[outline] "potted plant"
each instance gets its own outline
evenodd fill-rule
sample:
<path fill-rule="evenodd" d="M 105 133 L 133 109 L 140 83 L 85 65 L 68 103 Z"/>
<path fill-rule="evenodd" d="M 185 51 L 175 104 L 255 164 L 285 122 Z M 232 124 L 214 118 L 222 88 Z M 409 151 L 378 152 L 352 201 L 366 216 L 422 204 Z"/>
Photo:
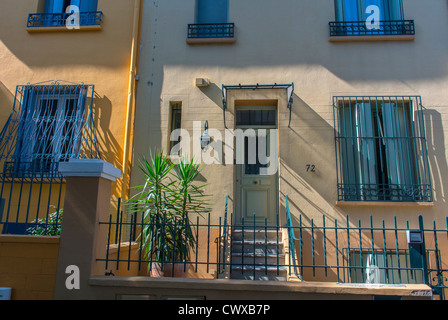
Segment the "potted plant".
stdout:
<path fill-rule="evenodd" d="M 145 260 L 154 262 L 147 265 L 151 276 L 184 276 L 188 270 L 187 265 L 191 253 L 194 249 L 196 242 L 189 218 L 189 212 L 203 213 L 207 210 L 206 201 L 202 199 L 204 197 L 203 186 L 195 186 L 194 182 L 199 174 L 199 166 L 191 162 L 182 161 L 176 166 L 160 151 L 154 151 L 149 161 L 143 157 L 139 166 L 144 175 L 144 184 L 134 188 L 140 190 L 138 194 L 131 199 L 135 205 L 135 209 L 143 213 L 143 223 L 139 237 L 141 245 L 140 249 Z"/>

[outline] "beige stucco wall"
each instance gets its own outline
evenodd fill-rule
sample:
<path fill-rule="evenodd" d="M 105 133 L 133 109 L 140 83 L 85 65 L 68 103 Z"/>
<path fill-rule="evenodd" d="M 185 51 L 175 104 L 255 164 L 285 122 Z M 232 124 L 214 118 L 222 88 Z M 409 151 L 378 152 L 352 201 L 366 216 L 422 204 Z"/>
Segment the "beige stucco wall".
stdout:
<path fill-rule="evenodd" d="M 113 163 L 118 169 L 122 167 L 129 79 L 134 11 L 134 0 L 99 0 L 97 9 L 103 12 L 102 29 L 94 31 L 78 31 L 28 32 L 26 26 L 28 14 L 39 12 L 40 0 L 5 0 L 0 3 L 0 61 L 1 65 L 0 82 L 0 126 L 3 126 L 12 110 L 12 103 L 16 86 L 58 80 L 95 85 L 95 93 L 93 99 L 95 124 L 98 131 L 97 135 L 104 160 Z M 115 194 L 119 194 L 119 185 L 117 185 Z M 37 31 L 46 31 L 44 27 Z"/>
<path fill-rule="evenodd" d="M 400 224 L 409 219 L 414 226 L 419 215 L 423 215 L 426 221 L 437 220 L 443 228 L 446 211 L 446 177 L 448 173 L 446 148 L 447 94 L 445 89 L 448 84 L 447 62 L 448 42 L 441 40 L 448 36 L 448 13 L 446 0 L 433 0 L 430 4 L 415 0 L 404 0 L 405 19 L 415 19 L 416 35 L 413 41 L 330 42 L 328 22 L 334 20 L 334 4 L 330 0 L 300 1 L 287 0 L 275 1 L 259 0 L 256 5 L 250 0 L 230 1 L 229 22 L 235 22 L 236 44 L 188 45 L 186 41 L 188 23 L 195 23 L 195 0 L 172 0 L 168 1 L 144 1 L 142 29 L 142 40 L 136 113 L 134 156 L 148 153 L 150 148 L 168 148 L 169 101 L 182 101 L 182 127 L 192 132 L 193 121 L 208 121 L 210 128 L 219 129 L 224 136 L 221 85 L 251 84 L 294 83 L 295 89 L 291 128 L 287 128 L 289 113 L 283 100 L 287 94 L 252 92 L 252 99 L 279 98 L 280 166 L 280 213 L 284 215 L 284 195 L 288 195 L 293 216 L 303 215 L 303 222 L 308 222 L 313 218 L 320 223 L 323 214 L 332 219 L 344 219 L 348 214 L 352 222 L 373 216 L 375 225 L 384 219 L 388 225 L 393 222 L 392 217 L 396 215 Z M 425 109 L 426 131 L 434 194 L 434 206 L 404 206 L 398 205 L 341 207 L 336 205 L 337 197 L 332 97 L 337 95 L 421 95 Z M 207 192 L 213 196 L 213 216 L 222 215 L 226 193 L 234 198 L 233 165 L 207 165 L 203 171 L 203 181 L 208 182 Z M 207 88 L 196 88 L 194 79 L 199 77 L 209 78 L 212 84 Z M 226 114 L 228 128 L 234 128 L 231 102 Z M 141 183 L 139 170 L 133 169 L 133 184 Z M 306 164 L 315 164 L 317 172 L 313 174 L 306 171 Z"/>

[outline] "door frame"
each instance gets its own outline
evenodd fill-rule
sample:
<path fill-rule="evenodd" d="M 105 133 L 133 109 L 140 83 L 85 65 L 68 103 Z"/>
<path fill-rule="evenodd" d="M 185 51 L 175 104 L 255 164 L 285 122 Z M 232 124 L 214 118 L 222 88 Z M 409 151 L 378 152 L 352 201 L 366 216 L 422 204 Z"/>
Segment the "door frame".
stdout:
<path fill-rule="evenodd" d="M 252 129 L 256 130 L 261 129 L 278 129 L 279 122 L 278 115 L 278 105 L 258 105 L 254 100 L 254 104 L 235 105 L 234 111 L 236 120 L 236 112 L 240 110 L 275 110 L 276 120 L 274 125 L 237 125 L 235 119 L 234 125 L 234 129 Z M 239 206 L 241 206 L 242 196 L 242 188 L 238 186 L 238 170 L 236 162 L 237 150 L 236 143 L 236 139 L 234 136 L 233 148 L 234 146 L 234 166 L 233 170 L 234 198 L 234 210 L 235 214 L 232 223 L 235 225 L 240 225 L 242 217 Z M 271 214 L 272 220 L 268 226 L 276 225 L 275 217 L 279 215 L 280 209 L 279 194 L 280 180 L 279 170 L 276 171 L 274 182 L 275 180 L 275 186 L 273 187 L 275 195 L 275 208 L 276 212 Z M 277 136 L 277 155 L 279 155 L 280 147 L 279 138 Z M 279 169 L 279 156 L 277 158 L 277 165 Z M 260 226 L 260 224 L 256 224 L 256 226 Z M 264 221 L 262 225 L 264 226 Z"/>

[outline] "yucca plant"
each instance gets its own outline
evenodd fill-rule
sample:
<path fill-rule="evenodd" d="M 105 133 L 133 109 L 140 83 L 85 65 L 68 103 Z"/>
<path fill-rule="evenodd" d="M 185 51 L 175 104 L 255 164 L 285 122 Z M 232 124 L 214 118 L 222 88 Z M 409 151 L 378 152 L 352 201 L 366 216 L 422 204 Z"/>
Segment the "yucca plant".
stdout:
<path fill-rule="evenodd" d="M 200 173 L 199 166 L 193 162 L 181 161 L 176 166 L 160 151 L 155 151 L 149 160 L 142 158 L 139 167 L 144 175 L 144 184 L 133 188 L 141 191 L 131 199 L 133 211 L 143 212 L 143 223 L 139 238 L 142 244 L 141 248 L 144 259 L 159 262 L 184 262 L 189 260 L 191 252 L 195 247 L 196 242 L 189 218 L 189 213 L 195 213 L 202 214 L 208 210 L 207 204 L 203 190 L 204 186 L 197 186 L 193 183 Z"/>
<path fill-rule="evenodd" d="M 172 217 L 170 210 L 171 206 L 167 198 L 174 194 L 173 182 L 168 181 L 168 177 L 174 166 L 164 155 L 162 151 L 155 151 L 149 160 L 143 156 L 138 166 L 144 175 L 144 184 L 139 186 L 134 187 L 134 189 L 141 190 L 134 197 L 130 199 L 132 211 L 136 211 L 143 212 L 143 219 L 144 223 L 140 234 L 142 246 L 141 248 L 144 258 L 149 260 L 162 261 L 166 259 L 165 256 L 170 251 L 169 238 L 166 234 L 166 226 L 170 224 Z"/>
<path fill-rule="evenodd" d="M 200 173 L 200 165 L 195 163 L 193 159 L 189 161 L 185 159 L 181 159 L 178 164 L 174 167 L 174 174 L 176 179 L 175 190 L 175 196 L 173 199 L 174 209 L 176 213 L 176 218 L 178 227 L 175 231 L 175 237 L 174 237 L 178 251 L 178 256 L 181 260 L 181 261 L 190 259 L 190 252 L 194 249 L 196 241 L 190 225 L 189 214 L 194 213 L 201 215 L 205 213 L 209 212 L 209 205 L 204 190 L 205 185 L 196 186 L 195 182 Z"/>

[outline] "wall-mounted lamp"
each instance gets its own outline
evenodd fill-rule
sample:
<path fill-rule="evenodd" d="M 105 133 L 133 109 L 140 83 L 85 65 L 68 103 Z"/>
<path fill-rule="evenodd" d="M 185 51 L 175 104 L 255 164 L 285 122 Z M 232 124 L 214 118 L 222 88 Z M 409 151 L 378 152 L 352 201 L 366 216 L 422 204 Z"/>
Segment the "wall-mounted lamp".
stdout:
<path fill-rule="evenodd" d="M 208 133 L 208 122 L 206 119 L 204 126 L 204 132 L 200 139 L 201 139 L 201 149 L 203 150 L 207 148 L 211 140 L 211 138 Z"/>

